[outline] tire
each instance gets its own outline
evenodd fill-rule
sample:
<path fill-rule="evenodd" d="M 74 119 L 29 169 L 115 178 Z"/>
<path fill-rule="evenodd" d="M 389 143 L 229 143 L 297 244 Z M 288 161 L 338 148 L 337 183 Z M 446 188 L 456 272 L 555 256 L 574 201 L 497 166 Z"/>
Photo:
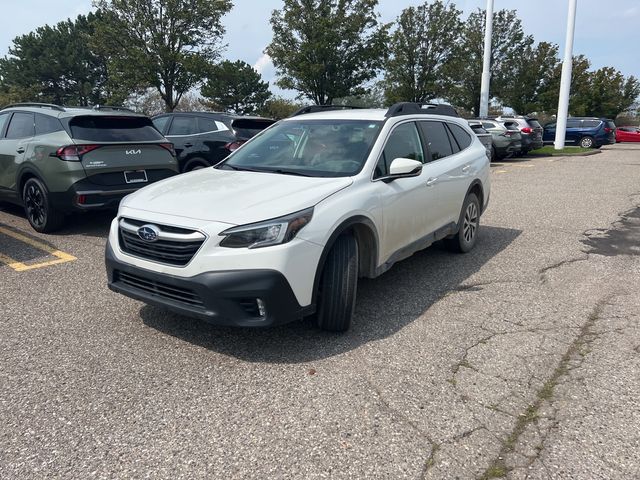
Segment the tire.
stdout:
<path fill-rule="evenodd" d="M 467 253 L 473 249 L 477 241 L 477 236 L 480 224 L 480 206 L 478 198 L 474 193 L 469 193 L 464 201 L 458 225 L 459 225 L 458 231 L 453 237 L 445 239 L 446 246 L 452 251 L 460 253 Z"/>
<path fill-rule="evenodd" d="M 595 146 L 595 142 L 593 137 L 589 136 L 585 136 L 581 138 L 579 143 L 580 147 L 585 148 L 594 148 Z"/>
<path fill-rule="evenodd" d="M 22 197 L 26 216 L 33 229 L 41 233 L 50 233 L 60 228 L 64 222 L 65 216 L 53 207 L 50 202 L 49 193 L 44 184 L 38 178 L 29 178 L 24 184 Z"/>
<path fill-rule="evenodd" d="M 492 145 L 491 150 L 491 159 L 490 157 L 491 162 L 495 162 L 498 158 L 494 147 Z"/>
<path fill-rule="evenodd" d="M 183 172 L 188 172 L 204 168 L 211 166 L 211 164 L 204 159 L 199 157 L 197 157 L 188 161 L 184 168 Z"/>
<path fill-rule="evenodd" d="M 358 277 L 358 249 L 356 240 L 351 234 L 343 234 L 336 241 L 332 247 L 326 259 L 320 281 L 317 304 L 317 324 L 320 329 L 335 332 L 343 332 L 349 329 L 354 312 Z"/>

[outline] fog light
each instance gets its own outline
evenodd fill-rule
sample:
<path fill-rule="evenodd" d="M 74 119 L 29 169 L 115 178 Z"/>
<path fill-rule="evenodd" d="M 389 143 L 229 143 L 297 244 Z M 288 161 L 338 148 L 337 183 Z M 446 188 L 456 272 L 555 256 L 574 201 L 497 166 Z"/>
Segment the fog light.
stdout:
<path fill-rule="evenodd" d="M 266 317 L 266 307 L 265 302 L 261 299 L 259 297 L 256 301 L 258 308 L 258 312 L 260 317 Z"/>

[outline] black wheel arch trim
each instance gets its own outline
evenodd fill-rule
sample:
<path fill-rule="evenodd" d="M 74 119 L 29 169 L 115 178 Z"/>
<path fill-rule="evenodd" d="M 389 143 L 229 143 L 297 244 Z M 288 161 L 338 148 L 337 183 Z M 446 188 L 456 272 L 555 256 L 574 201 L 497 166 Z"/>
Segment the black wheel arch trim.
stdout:
<path fill-rule="evenodd" d="M 344 220 L 332 233 L 326 243 L 319 260 L 315 272 L 311 305 L 315 306 L 316 304 L 318 289 L 321 277 L 328 254 L 338 237 L 350 230 L 355 231 L 356 240 L 359 246 L 366 240 L 359 236 L 363 234 L 357 228 L 367 228 L 372 237 L 373 245 L 370 245 L 371 250 L 368 255 L 362 255 L 362 251 L 359 247 L 360 252 L 359 276 L 365 276 L 371 278 L 376 276 L 376 267 L 379 256 L 379 237 L 377 229 L 375 225 L 371 219 L 363 215 L 357 215 Z M 363 266 L 363 262 L 368 262 L 364 265 Z"/>
<path fill-rule="evenodd" d="M 20 202 L 23 202 L 23 192 L 24 186 L 27 180 L 34 177 L 38 179 L 44 185 L 48 192 L 51 191 L 48 184 L 44 179 L 44 177 L 38 169 L 32 166 L 25 166 L 19 170 L 16 176 L 16 184 L 17 196 Z"/>
<path fill-rule="evenodd" d="M 488 203 L 486 200 L 489 200 L 485 196 L 484 188 L 482 182 L 478 179 L 474 179 L 470 185 L 465 195 L 464 199 L 466 199 L 469 194 L 477 187 L 480 189 L 481 196 L 482 197 L 478 199 L 480 203 L 480 208 L 481 214 L 484 212 Z"/>

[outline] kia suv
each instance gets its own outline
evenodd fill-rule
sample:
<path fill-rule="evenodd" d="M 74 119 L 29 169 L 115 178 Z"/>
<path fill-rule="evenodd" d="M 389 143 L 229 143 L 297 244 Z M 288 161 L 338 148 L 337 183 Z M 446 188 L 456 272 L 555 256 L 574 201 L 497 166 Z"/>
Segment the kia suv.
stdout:
<path fill-rule="evenodd" d="M 167 137 L 174 145 L 181 171 L 185 172 L 217 164 L 245 142 L 264 129 L 276 122 L 272 119 L 257 117 L 232 115 L 223 113 L 205 112 L 181 112 L 163 114 L 153 117 L 153 122 L 157 129 Z"/>
<path fill-rule="evenodd" d="M 510 122 L 516 125 L 521 134 L 521 153 L 524 155 L 533 150 L 538 149 L 543 147 L 543 128 L 537 119 L 523 116 L 501 116 L 496 118 L 497 121 L 506 122 Z"/>
<path fill-rule="evenodd" d="M 349 110 L 317 112 L 289 117 L 254 137 L 218 165 L 175 177 L 145 188 L 125 198 L 111 227 L 106 248 L 106 263 L 109 288 L 124 295 L 183 314 L 218 324 L 240 326 L 270 326 L 312 315 L 321 329 L 344 332 L 352 322 L 358 277 L 375 278 L 391 268 L 393 264 L 443 238 L 451 249 L 468 253 L 477 243 L 481 215 L 487 206 L 490 194 L 490 163 L 482 143 L 451 106 L 402 103 L 385 110 Z"/>
<path fill-rule="evenodd" d="M 491 119 L 477 119 L 474 121 L 479 121 L 484 129 L 492 135 L 492 144 L 491 159 L 494 161 L 512 157 L 521 154 L 522 148 L 522 137 L 517 124 L 512 122 L 503 122 Z"/>
<path fill-rule="evenodd" d="M 613 120 L 604 118 L 582 117 L 572 117 L 567 120 L 565 143 L 570 144 L 578 145 L 583 148 L 600 148 L 602 145 L 615 144 L 616 140 L 616 126 Z M 556 122 L 545 124 L 543 137 L 544 143 L 550 144 L 554 142 L 556 133 Z"/>
<path fill-rule="evenodd" d="M 23 205 L 28 221 L 35 230 L 44 233 L 51 232 L 62 226 L 66 214 L 76 211 L 116 208 L 121 198 L 143 186 L 178 173 L 173 147 L 154 127 L 149 118 L 125 109 L 112 107 L 92 108 L 67 108 L 55 105 L 26 103 L 12 105 L 0 110 L 0 199 Z"/>

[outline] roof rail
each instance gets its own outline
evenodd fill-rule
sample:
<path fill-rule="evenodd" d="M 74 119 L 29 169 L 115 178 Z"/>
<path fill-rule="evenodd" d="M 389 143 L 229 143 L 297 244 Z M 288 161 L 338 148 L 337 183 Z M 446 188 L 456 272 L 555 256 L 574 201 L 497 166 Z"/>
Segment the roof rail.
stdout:
<path fill-rule="evenodd" d="M 324 111 L 342 110 L 357 109 L 362 109 L 363 107 L 344 105 L 311 105 L 300 108 L 289 117 L 293 117 L 305 114 L 314 113 Z"/>
<path fill-rule="evenodd" d="M 64 107 L 58 105 L 45 103 L 29 102 L 23 102 L 19 103 L 15 103 L 7 105 L 1 109 L 5 109 L 17 107 L 25 107 L 46 108 L 62 112 L 66 111 Z"/>
<path fill-rule="evenodd" d="M 384 117 L 392 117 L 406 115 L 426 113 L 430 114 L 450 116 L 453 117 L 459 117 L 459 115 L 455 109 L 455 108 L 447 104 L 437 104 L 417 102 L 402 102 L 394 104 L 390 107 Z"/>

